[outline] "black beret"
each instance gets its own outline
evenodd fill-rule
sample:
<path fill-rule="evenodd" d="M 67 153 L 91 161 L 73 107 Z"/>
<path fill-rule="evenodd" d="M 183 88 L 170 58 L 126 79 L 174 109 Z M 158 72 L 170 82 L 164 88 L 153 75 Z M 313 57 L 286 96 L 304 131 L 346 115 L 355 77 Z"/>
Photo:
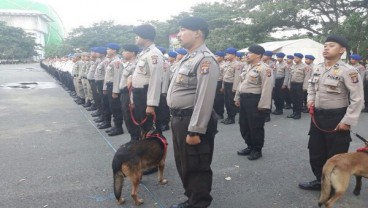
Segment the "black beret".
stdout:
<path fill-rule="evenodd" d="M 138 26 L 133 29 L 133 32 L 139 36 L 144 39 L 152 40 L 152 41 L 154 40 L 156 35 L 156 31 L 154 27 L 151 25 L 149 25 L 145 24 L 147 25 L 142 25 Z"/>
<path fill-rule="evenodd" d="M 126 44 L 125 46 L 124 44 L 122 48 L 126 51 L 131 52 L 135 52 L 133 53 L 138 54 L 139 50 L 139 47 L 137 45 L 133 44 Z"/>
<path fill-rule="evenodd" d="M 201 30 L 206 39 L 209 33 L 209 27 L 207 22 L 203 18 L 197 17 L 187 17 L 189 18 L 185 18 L 179 21 L 179 26 L 187 29 L 195 31 L 197 30 Z"/>
<path fill-rule="evenodd" d="M 325 43 L 328 42 L 335 42 L 339 44 L 343 47 L 348 48 L 348 42 L 346 38 L 342 36 L 336 35 L 332 35 L 328 37 L 327 36 Z"/>
<path fill-rule="evenodd" d="M 265 53 L 265 50 L 262 46 L 258 45 L 253 45 L 249 47 L 248 50 L 250 52 L 255 54 L 262 55 Z"/>

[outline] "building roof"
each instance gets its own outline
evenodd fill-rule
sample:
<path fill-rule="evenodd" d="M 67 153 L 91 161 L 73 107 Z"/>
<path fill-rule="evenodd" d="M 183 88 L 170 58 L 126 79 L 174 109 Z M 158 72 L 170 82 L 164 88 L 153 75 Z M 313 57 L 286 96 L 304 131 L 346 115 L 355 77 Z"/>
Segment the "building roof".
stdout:
<path fill-rule="evenodd" d="M 0 9 L 0 15 L 18 16 L 39 16 L 45 20 L 47 22 L 53 22 L 54 20 L 49 16 L 48 15 L 35 10 L 16 10 L 4 9 Z"/>

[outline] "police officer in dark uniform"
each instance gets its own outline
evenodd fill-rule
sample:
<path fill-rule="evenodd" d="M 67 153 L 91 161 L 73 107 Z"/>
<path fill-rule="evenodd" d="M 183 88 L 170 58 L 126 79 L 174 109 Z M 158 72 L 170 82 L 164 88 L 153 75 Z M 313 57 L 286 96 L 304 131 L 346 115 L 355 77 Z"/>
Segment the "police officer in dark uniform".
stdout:
<path fill-rule="evenodd" d="M 241 78 L 241 82 L 238 86 L 234 100 L 236 106 L 240 107 L 239 123 L 241 134 L 247 146 L 247 148 L 238 151 L 237 155 L 249 155 L 248 160 L 255 160 L 262 157 L 262 150 L 264 143 L 264 138 L 265 134 L 264 129 L 264 125 L 266 120 L 267 112 L 269 112 L 271 107 L 273 82 L 273 71 L 271 67 L 260 60 L 265 51 L 263 47 L 258 45 L 253 45 L 248 48 L 249 53 L 247 55 L 246 59 L 249 65 L 244 69 L 240 76 Z"/>
<path fill-rule="evenodd" d="M 182 203 L 170 206 L 173 208 L 184 208 L 193 207 L 197 208 L 209 207 L 212 200 L 210 193 L 212 188 L 212 171 L 210 167 L 212 160 L 214 145 L 214 138 L 217 131 L 217 127 L 216 114 L 213 109 L 213 105 L 216 92 L 216 87 L 219 74 L 219 66 L 215 59 L 215 57 L 206 46 L 204 42 L 208 35 L 209 31 L 207 22 L 201 18 L 195 17 L 190 17 L 179 21 L 181 27 L 178 36 L 182 46 L 188 50 L 188 54 L 179 62 L 168 91 L 167 100 L 172 116 L 172 126 L 174 153 L 177 169 L 186 193 L 184 193 L 188 200 Z"/>
<path fill-rule="evenodd" d="M 121 69 L 122 65 L 119 56 L 118 58 L 118 53 L 120 46 L 116 43 L 109 43 L 107 46 L 107 53 L 110 59 L 111 60 L 106 69 L 105 79 L 104 84 L 104 89 L 108 95 L 108 99 L 110 110 L 113 116 L 114 126 L 110 129 L 106 131 L 109 136 L 114 136 L 119 135 L 124 133 L 122 126 L 123 122 L 123 116 L 121 108 L 120 97 L 119 83 L 121 75 Z"/>
<path fill-rule="evenodd" d="M 155 46 L 154 41 L 156 35 L 156 31 L 154 27 L 150 25 L 141 25 L 134 28 L 133 30 L 136 35 L 136 44 L 144 48 L 143 49 L 138 56 L 136 67 L 132 76 L 132 85 L 133 89 L 132 92 L 134 108 L 134 115 L 138 122 L 141 122 L 147 116 L 153 116 L 149 119 L 141 126 L 142 131 L 142 135 L 151 129 L 153 125 L 152 117 L 158 113 L 157 112 L 160 100 L 163 68 L 164 59 L 160 50 Z M 156 127 L 159 132 L 161 132 L 161 128 L 160 117 L 156 117 Z"/>
<path fill-rule="evenodd" d="M 355 68 L 341 61 L 341 55 L 347 50 L 348 46 L 347 40 L 343 36 L 332 35 L 327 38 L 325 42 L 323 54 L 326 61 L 314 67 L 308 88 L 308 108 L 315 108 L 315 122 L 311 122 L 309 133 L 309 142 L 308 144 L 311 168 L 317 180 L 300 183 L 298 187 L 308 190 L 321 190 L 321 185 L 322 169 L 327 160 L 336 154 L 345 153 L 348 151 L 351 140 L 350 131 L 351 125 L 357 124 L 363 103 L 363 87 L 361 77 Z M 334 132 L 325 132 L 335 130 Z"/>
<path fill-rule="evenodd" d="M 135 140 L 135 141 L 139 140 L 140 136 L 140 130 L 138 126 L 134 124 L 131 118 L 130 113 L 129 105 L 130 101 L 128 85 L 128 81 L 129 79 L 132 75 L 135 69 L 137 61 L 136 57 L 139 51 L 139 47 L 137 45 L 131 44 L 127 44 L 122 47 L 124 51 L 122 52 L 122 56 L 124 60 L 122 64 L 121 79 L 119 85 L 121 106 L 126 127 L 131 137 L 131 140 Z"/>
<path fill-rule="evenodd" d="M 215 54 L 217 61 L 218 62 L 220 67 L 220 71 L 218 80 L 217 84 L 216 95 L 215 99 L 214 108 L 215 111 L 218 115 L 220 119 L 223 119 L 224 109 L 224 98 L 223 79 L 223 74 L 224 68 L 226 64 L 224 58 L 226 54 L 222 51 L 217 51 Z"/>

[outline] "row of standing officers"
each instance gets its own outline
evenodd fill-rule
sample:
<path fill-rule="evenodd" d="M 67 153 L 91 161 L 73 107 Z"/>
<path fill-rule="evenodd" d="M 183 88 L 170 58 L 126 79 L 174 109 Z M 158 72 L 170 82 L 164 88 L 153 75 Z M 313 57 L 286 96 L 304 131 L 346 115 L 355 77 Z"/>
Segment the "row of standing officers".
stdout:
<path fill-rule="evenodd" d="M 324 53 L 325 63 L 312 67 L 301 64 L 302 54 L 294 54 L 295 65 L 291 67 L 290 78 L 282 72 L 287 66 L 282 61 L 284 54 L 276 54 L 280 61 L 276 66 L 270 66 L 264 58 L 265 49 L 258 45 L 251 45 L 245 58 L 247 63 L 243 66 L 234 63 L 229 56 L 227 66 L 234 75 L 232 79 L 225 68 L 220 82 L 222 64 L 204 44 L 209 32 L 208 25 L 205 20 L 195 17 L 190 17 L 179 21 L 180 29 L 178 36 L 181 46 L 189 51 L 181 60 L 173 65 L 173 71 L 165 64 L 164 56 L 154 43 L 155 29 L 149 25 L 142 25 L 135 28 L 137 46 L 143 47 L 143 51 L 139 53 L 136 45 L 124 45 L 123 62 L 117 56 L 119 45 L 112 43 L 107 45 L 107 56 L 103 53 L 104 49 L 100 47 L 93 49 L 97 57 L 92 56 L 93 61 L 85 79 L 90 81 L 92 96 L 102 120 L 99 128 L 110 127 L 111 113 L 114 119 L 114 126 L 109 133 L 120 133 L 123 118 L 132 140 L 138 140 L 141 134 L 153 126 L 153 118 L 142 124 L 146 116 L 156 118 L 156 128 L 160 131 L 165 116 L 159 116 L 161 109 L 170 109 L 175 163 L 188 200 L 170 207 L 207 207 L 211 204 L 212 172 L 211 167 L 214 145 L 214 138 L 217 131 L 217 116 L 213 109 L 216 92 L 223 91 L 230 99 L 227 104 L 228 119 L 223 123 L 231 123 L 237 111 L 239 111 L 239 122 L 241 135 L 247 147 L 238 151 L 238 155 L 248 155 L 248 160 L 255 160 L 261 157 L 265 134 L 264 127 L 267 116 L 271 109 L 272 92 L 274 87 L 278 90 L 285 88 L 286 84 L 290 86 L 293 108 L 292 118 L 300 117 L 303 99 L 303 87 L 308 89 L 307 106 L 316 109 L 316 123 L 311 123 L 309 144 L 310 160 L 313 172 L 318 179 L 298 185 L 303 189 L 320 189 L 321 171 L 326 160 L 335 154 L 348 151 L 350 139 L 350 125 L 356 125 L 363 105 L 363 90 L 362 79 L 356 69 L 339 60 L 348 46 L 346 40 L 339 36 L 331 36 L 326 39 Z M 77 94 L 82 94 L 84 76 L 77 73 L 74 84 Z M 277 101 L 275 113 L 281 113 L 284 102 Z M 327 129 L 335 129 L 335 133 L 325 133 L 316 126 Z M 94 79 L 88 79 L 88 74 L 94 72 Z M 227 54 L 234 54 L 234 49 L 228 49 Z M 164 72 L 170 81 L 165 83 Z M 131 108 L 133 116 L 128 113 Z M 234 108 L 232 113 L 230 105 Z"/>

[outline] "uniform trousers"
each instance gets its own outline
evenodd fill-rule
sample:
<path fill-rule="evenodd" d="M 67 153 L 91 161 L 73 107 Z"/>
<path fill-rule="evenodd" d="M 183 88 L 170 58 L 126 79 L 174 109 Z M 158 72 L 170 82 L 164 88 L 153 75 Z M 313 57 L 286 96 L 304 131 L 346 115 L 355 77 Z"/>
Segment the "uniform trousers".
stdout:
<path fill-rule="evenodd" d="M 308 144 L 310 160 L 310 164 L 313 172 L 317 179 L 317 180 L 321 180 L 322 172 L 323 167 L 327 160 L 336 154 L 345 153 L 348 151 L 351 140 L 350 131 L 337 132 L 331 133 L 327 133 L 322 131 L 317 128 L 315 124 L 311 121 L 309 133 L 309 140 Z M 341 108 L 337 109 L 319 110 L 317 108 L 315 111 L 315 119 L 317 124 L 321 129 L 326 130 L 331 130 L 335 129 L 338 124 L 344 116 L 346 112 L 346 108 Z"/>
<path fill-rule="evenodd" d="M 161 123 L 163 125 L 168 125 L 170 121 L 170 112 L 169 108 L 167 104 L 166 98 L 167 94 L 166 93 L 164 94 L 162 93 L 160 97 L 160 101 L 159 106 L 157 117 L 160 117 Z"/>
<path fill-rule="evenodd" d="M 281 78 L 277 78 L 275 82 L 275 87 L 273 93 L 274 91 L 274 101 L 276 108 L 276 110 L 283 110 L 284 106 L 284 104 L 285 90 L 283 89 L 282 88 L 284 81 L 285 78 L 283 77 Z"/>
<path fill-rule="evenodd" d="M 261 151 L 264 145 L 264 141 L 265 133 L 264 128 L 266 113 L 265 111 L 258 111 L 258 104 L 260 100 L 261 94 L 243 93 L 240 96 L 240 107 L 239 122 L 240 130 L 242 137 L 249 148 L 256 151 Z"/>
<path fill-rule="evenodd" d="M 223 116 L 224 112 L 224 93 L 220 91 L 222 88 L 222 81 L 218 81 L 217 84 L 216 94 L 214 104 L 214 109 L 216 113 L 220 116 Z"/>
<path fill-rule="evenodd" d="M 110 123 L 111 123 L 111 113 L 109 105 L 108 95 L 103 94 L 103 89 L 104 81 L 102 80 L 96 80 L 96 86 L 100 99 L 101 103 L 100 108 L 101 106 L 100 111 L 105 122 Z"/>
<path fill-rule="evenodd" d="M 113 87 L 113 83 L 107 83 L 107 88 L 108 100 L 111 113 L 113 116 L 113 121 L 116 129 L 122 129 L 123 120 L 123 116 L 121 108 L 121 105 L 119 97 L 118 98 L 114 98 L 112 97 L 113 91 L 112 93 Z"/>
<path fill-rule="evenodd" d="M 227 113 L 229 118 L 234 119 L 236 115 L 237 111 L 237 106 L 236 108 L 234 100 L 235 92 L 232 91 L 233 87 L 233 83 L 224 82 L 224 100 Z"/>
<path fill-rule="evenodd" d="M 214 147 L 214 139 L 217 132 L 217 125 L 216 114 L 213 112 L 210 120 L 208 124 L 206 134 L 200 134 L 201 143 L 194 145 L 190 145 L 186 143 L 186 137 L 188 134 L 188 128 L 191 117 L 191 113 L 176 111 L 171 110 L 172 118 L 171 126 L 176 167 L 185 191 L 184 195 L 188 197 L 189 204 L 194 208 L 200 208 L 209 207 L 213 197 L 210 194 L 212 187 L 212 182 L 213 174 L 210 165 L 211 165 Z"/>
<path fill-rule="evenodd" d="M 129 107 L 130 101 L 129 93 L 127 87 L 123 88 L 125 89 L 120 90 L 120 97 L 121 107 L 123 115 L 123 119 L 124 119 L 127 130 L 131 137 L 132 142 L 133 140 L 138 141 L 140 137 L 140 130 L 138 126 L 134 124 L 131 118 L 130 111 Z"/>
<path fill-rule="evenodd" d="M 148 85 L 146 85 L 142 88 L 133 88 L 132 92 L 133 96 L 134 110 L 134 116 L 138 123 L 139 123 L 144 120 L 147 116 L 146 112 L 147 104 L 147 97 Z M 151 116 L 149 116 L 146 122 L 141 125 L 140 127 L 141 133 L 142 135 L 146 133 L 152 129 L 153 125 L 153 120 Z M 162 125 L 161 119 L 163 119 L 157 116 L 156 117 L 155 126 L 157 131 L 162 134 L 161 127 L 161 123 Z M 161 114 L 159 112 L 159 108 L 155 106 L 155 114 L 157 115 Z"/>
<path fill-rule="evenodd" d="M 80 99 L 85 99 L 85 96 L 83 88 L 82 80 L 77 77 L 75 78 L 77 93 L 78 97 L 82 98 Z"/>
<path fill-rule="evenodd" d="M 102 108 L 99 106 L 101 105 L 101 101 L 97 91 L 96 83 L 95 80 L 89 80 L 89 81 L 91 88 L 92 95 L 95 105 L 96 108 L 98 109 Z"/>
<path fill-rule="evenodd" d="M 290 88 L 290 93 L 292 101 L 293 107 L 293 113 L 300 115 L 302 110 L 303 102 L 303 83 L 300 83 L 292 82 Z"/>
<path fill-rule="evenodd" d="M 365 108 L 368 109 L 368 80 L 364 80 L 364 96 L 365 104 Z"/>

